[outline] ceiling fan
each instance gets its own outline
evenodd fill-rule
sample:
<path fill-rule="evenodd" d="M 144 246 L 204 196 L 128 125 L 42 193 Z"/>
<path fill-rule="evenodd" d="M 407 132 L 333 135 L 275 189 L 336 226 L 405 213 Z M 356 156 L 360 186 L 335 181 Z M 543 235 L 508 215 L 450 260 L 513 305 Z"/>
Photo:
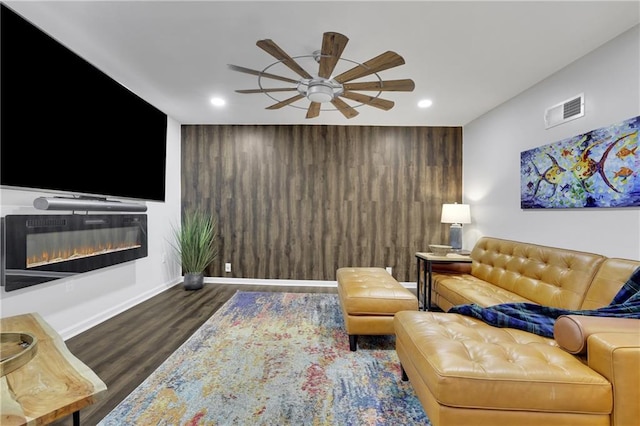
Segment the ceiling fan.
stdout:
<path fill-rule="evenodd" d="M 395 52 L 387 51 L 363 63 L 360 63 L 341 57 L 349 38 L 336 32 L 324 32 L 321 49 L 309 55 L 291 57 L 274 42 L 270 39 L 260 40 L 255 44 L 278 60 L 260 71 L 229 64 L 232 70 L 258 76 L 259 89 L 235 90 L 241 94 L 263 93 L 278 102 L 265 108 L 271 110 L 289 106 L 298 101 L 305 99 L 309 101 L 306 118 L 314 118 L 320 115 L 322 104 L 329 102 L 348 119 L 358 116 L 357 106 L 367 105 L 388 111 L 394 106 L 394 102 L 379 97 L 383 91 L 414 91 L 415 85 L 411 79 L 391 80 L 383 81 L 378 74 L 381 71 L 395 67 L 405 63 L 403 58 Z M 301 77 L 296 79 L 268 73 L 269 68 L 281 63 Z M 319 65 L 317 76 L 308 73 L 295 59 L 313 57 Z M 285 82 L 293 86 L 266 88 L 262 86 L 262 78 Z M 335 76 L 331 76 L 340 61 L 350 62 L 357 65 Z M 297 92 L 294 96 L 283 100 L 276 99 L 271 93 L 288 91 Z M 359 82 L 351 82 L 351 81 L 374 74 L 378 80 Z M 378 91 L 374 97 L 356 91 Z M 351 106 L 341 98 L 355 101 L 359 105 Z"/>

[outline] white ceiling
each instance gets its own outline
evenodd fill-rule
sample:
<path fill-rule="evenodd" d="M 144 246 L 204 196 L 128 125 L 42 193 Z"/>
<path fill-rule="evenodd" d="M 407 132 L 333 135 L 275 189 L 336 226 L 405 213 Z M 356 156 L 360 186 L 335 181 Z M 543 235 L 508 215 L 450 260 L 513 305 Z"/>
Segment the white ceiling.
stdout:
<path fill-rule="evenodd" d="M 640 2 L 636 1 L 607 1 L 500 1 L 496 2 L 474 1 L 252 1 L 83 1 L 5 2 L 11 7 L 80 55 L 182 124 L 325 124 L 350 125 L 462 126 L 518 94 L 640 22 Z M 362 63 L 388 50 L 394 51 L 404 57 L 406 64 L 378 73 L 383 80 L 411 78 L 416 84 L 414 92 L 383 92 L 380 97 L 395 101 L 395 106 L 387 112 L 366 105 L 356 108 L 361 114 L 349 120 L 336 110 L 323 110 L 318 118 L 305 119 L 307 100 L 292 104 L 303 108 L 285 107 L 278 110 L 265 110 L 276 101 L 263 94 L 238 94 L 233 90 L 258 88 L 258 77 L 228 69 L 227 63 L 260 70 L 277 61 L 255 45 L 258 40 L 271 39 L 292 57 L 307 55 L 320 48 L 323 32 L 339 32 L 350 38 L 342 58 Z M 269 72 L 296 78 L 296 74 L 279 64 Z M 213 96 L 223 97 L 228 102 L 224 108 L 213 107 L 208 100 Z M 312 75 L 317 73 L 316 64 L 303 57 L 300 62 Z M 428 109 L 417 109 L 417 101 L 428 97 L 435 103 Z M 264 87 L 276 87 L 282 84 L 274 80 L 263 80 Z M 565 100 L 559 93 L 559 99 L 549 99 L 550 105 Z M 293 95 L 286 92 L 277 96 L 281 100 Z"/>

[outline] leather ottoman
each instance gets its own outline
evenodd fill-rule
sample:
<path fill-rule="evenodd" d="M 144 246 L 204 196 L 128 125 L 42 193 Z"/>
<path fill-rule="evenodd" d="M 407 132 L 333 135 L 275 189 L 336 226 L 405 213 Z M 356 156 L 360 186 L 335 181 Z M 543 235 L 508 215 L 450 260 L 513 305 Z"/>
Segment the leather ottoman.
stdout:
<path fill-rule="evenodd" d="M 394 334 L 393 318 L 397 312 L 405 310 L 418 311 L 418 298 L 393 278 L 384 268 L 368 267 L 346 267 L 337 269 L 338 292 L 346 329 L 349 336 L 350 350 L 356 352 L 358 335 L 389 335 Z"/>

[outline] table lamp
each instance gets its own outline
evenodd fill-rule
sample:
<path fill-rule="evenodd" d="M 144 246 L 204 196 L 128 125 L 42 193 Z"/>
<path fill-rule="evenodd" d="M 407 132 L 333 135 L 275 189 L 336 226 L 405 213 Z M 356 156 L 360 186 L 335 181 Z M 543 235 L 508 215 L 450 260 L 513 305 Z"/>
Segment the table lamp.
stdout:
<path fill-rule="evenodd" d="M 470 216 L 470 207 L 466 204 L 459 204 L 456 203 L 452 204 L 443 204 L 442 208 L 441 223 L 450 223 L 450 244 L 453 250 L 462 250 L 462 224 L 466 224 L 471 223 Z"/>

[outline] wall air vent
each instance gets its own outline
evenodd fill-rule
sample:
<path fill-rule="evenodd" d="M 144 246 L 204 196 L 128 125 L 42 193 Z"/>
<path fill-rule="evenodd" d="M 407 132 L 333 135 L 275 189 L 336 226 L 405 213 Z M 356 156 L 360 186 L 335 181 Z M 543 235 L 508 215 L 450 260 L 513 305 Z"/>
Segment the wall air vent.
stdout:
<path fill-rule="evenodd" d="M 577 118 L 584 116 L 584 94 L 580 94 L 573 97 L 546 109 L 544 117 L 546 128 L 547 129 Z"/>

